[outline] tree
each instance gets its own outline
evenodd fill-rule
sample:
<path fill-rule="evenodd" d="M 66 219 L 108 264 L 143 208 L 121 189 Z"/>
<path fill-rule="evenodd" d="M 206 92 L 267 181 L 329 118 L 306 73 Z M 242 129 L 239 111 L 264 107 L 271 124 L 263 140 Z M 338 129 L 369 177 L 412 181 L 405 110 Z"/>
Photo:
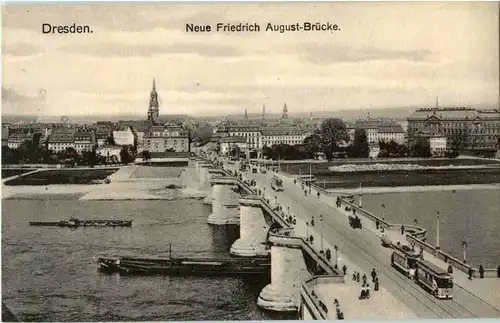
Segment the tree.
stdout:
<path fill-rule="evenodd" d="M 368 158 L 369 156 L 369 147 L 367 137 L 366 130 L 361 128 L 357 128 L 356 130 L 355 128 L 354 141 L 353 143 L 350 147 L 348 153 L 349 157 L 358 158 Z"/>
<path fill-rule="evenodd" d="M 203 124 L 195 129 L 192 136 L 192 141 L 194 141 L 198 142 L 202 145 L 208 143 L 213 133 L 213 128 L 208 124 Z"/>
<path fill-rule="evenodd" d="M 458 156 L 460 151 L 464 148 L 466 138 L 465 133 L 461 130 L 457 133 L 452 135 L 450 139 L 451 140 L 450 145 L 452 153 L 452 155 L 457 156 Z"/>
<path fill-rule="evenodd" d="M 82 158 L 81 158 L 83 163 L 90 166 L 94 166 L 96 164 L 97 160 L 95 148 L 91 149 L 93 150 L 86 150 L 82 152 Z"/>
<path fill-rule="evenodd" d="M 416 142 L 414 146 L 412 148 L 412 156 L 417 157 L 422 157 L 426 158 L 431 156 L 430 144 L 428 139 L 424 137 L 419 137 Z"/>
<path fill-rule="evenodd" d="M 330 118 L 323 121 L 319 128 L 316 132 L 321 139 L 321 147 L 323 152 L 325 156 L 328 160 L 332 159 L 333 153 L 341 151 L 339 144 L 344 141 L 344 142 L 349 140 L 349 136 L 346 127 L 344 123 L 341 119 L 334 118 Z"/>
<path fill-rule="evenodd" d="M 409 154 L 408 146 L 402 145 L 393 140 L 392 140 L 388 142 L 384 141 L 379 141 L 380 152 L 378 157 L 383 158 L 392 158 L 407 157 Z"/>
<path fill-rule="evenodd" d="M 123 164 L 127 164 L 131 162 L 133 158 L 132 157 L 130 149 L 128 147 L 124 146 L 121 150 L 120 153 L 120 157 L 121 161 Z"/>
<path fill-rule="evenodd" d="M 320 133 L 313 133 L 304 139 L 304 145 L 310 152 L 314 154 L 320 151 L 321 147 L 321 138 L 319 134 Z"/>

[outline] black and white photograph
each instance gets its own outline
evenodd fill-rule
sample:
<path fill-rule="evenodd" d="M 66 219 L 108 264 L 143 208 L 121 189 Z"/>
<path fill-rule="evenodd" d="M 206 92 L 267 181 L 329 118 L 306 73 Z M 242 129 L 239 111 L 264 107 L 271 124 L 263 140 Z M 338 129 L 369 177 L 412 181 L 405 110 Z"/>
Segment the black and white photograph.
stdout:
<path fill-rule="evenodd" d="M 296 2 L 114 3 L 10 2 L 2 5 L 2 95 L 1 280 L 2 322 L 256 321 L 274 320 L 387 320 L 500 318 L 500 4 L 494 2 Z"/>

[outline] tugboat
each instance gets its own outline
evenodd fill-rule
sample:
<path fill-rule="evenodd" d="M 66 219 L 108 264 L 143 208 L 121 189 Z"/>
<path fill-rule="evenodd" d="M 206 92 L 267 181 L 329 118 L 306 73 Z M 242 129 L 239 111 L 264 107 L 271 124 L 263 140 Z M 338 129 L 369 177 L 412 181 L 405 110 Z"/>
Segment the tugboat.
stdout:
<path fill-rule="evenodd" d="M 67 227 L 73 228 L 80 227 L 132 227 L 132 220 L 80 220 L 76 218 L 72 217 L 68 220 L 64 220 L 55 222 L 29 222 L 30 225 L 37 226 L 46 226 Z"/>

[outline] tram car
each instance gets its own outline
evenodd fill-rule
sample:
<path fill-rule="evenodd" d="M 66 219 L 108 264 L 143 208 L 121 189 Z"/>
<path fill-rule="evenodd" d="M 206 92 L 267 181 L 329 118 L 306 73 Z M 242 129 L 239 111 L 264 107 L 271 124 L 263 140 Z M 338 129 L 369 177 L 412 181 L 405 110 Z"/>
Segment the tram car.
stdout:
<path fill-rule="evenodd" d="M 438 299 L 453 299 L 453 277 L 449 275 L 447 271 L 441 268 L 426 260 L 419 260 L 416 264 L 415 280 L 419 285 L 428 290 Z"/>
<path fill-rule="evenodd" d="M 410 278 L 414 278 L 416 267 L 416 263 L 421 257 L 421 253 L 413 250 L 406 245 L 397 244 L 391 243 L 391 245 L 394 250 L 391 256 L 391 265 L 396 268 Z"/>

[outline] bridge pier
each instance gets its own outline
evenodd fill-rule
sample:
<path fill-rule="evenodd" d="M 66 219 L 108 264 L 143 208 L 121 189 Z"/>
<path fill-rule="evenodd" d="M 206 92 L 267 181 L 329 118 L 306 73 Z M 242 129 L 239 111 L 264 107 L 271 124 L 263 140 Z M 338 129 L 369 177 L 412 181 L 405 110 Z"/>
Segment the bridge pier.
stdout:
<path fill-rule="evenodd" d="M 303 254 L 302 245 L 302 239 L 288 236 L 280 236 L 271 234 L 268 239 L 271 244 L 271 283 L 264 288 L 260 293 L 258 298 L 257 305 L 265 309 L 275 311 L 297 311 L 299 307 L 299 299 L 301 283 L 310 277 Z"/>
<path fill-rule="evenodd" d="M 218 225 L 233 224 L 239 224 L 238 195 L 233 186 L 237 185 L 237 181 L 234 179 L 223 177 L 211 179 L 210 183 L 212 186 L 212 215 L 211 213 L 206 221 L 210 224 Z"/>
<path fill-rule="evenodd" d="M 267 234 L 269 230 L 269 226 L 267 223 L 262 210 L 260 197 L 256 195 L 249 195 L 239 199 L 240 207 L 240 238 L 233 243 L 230 250 L 230 254 L 237 256 L 253 257 L 258 256 L 267 256 L 270 250 L 266 250 L 266 246 Z"/>

